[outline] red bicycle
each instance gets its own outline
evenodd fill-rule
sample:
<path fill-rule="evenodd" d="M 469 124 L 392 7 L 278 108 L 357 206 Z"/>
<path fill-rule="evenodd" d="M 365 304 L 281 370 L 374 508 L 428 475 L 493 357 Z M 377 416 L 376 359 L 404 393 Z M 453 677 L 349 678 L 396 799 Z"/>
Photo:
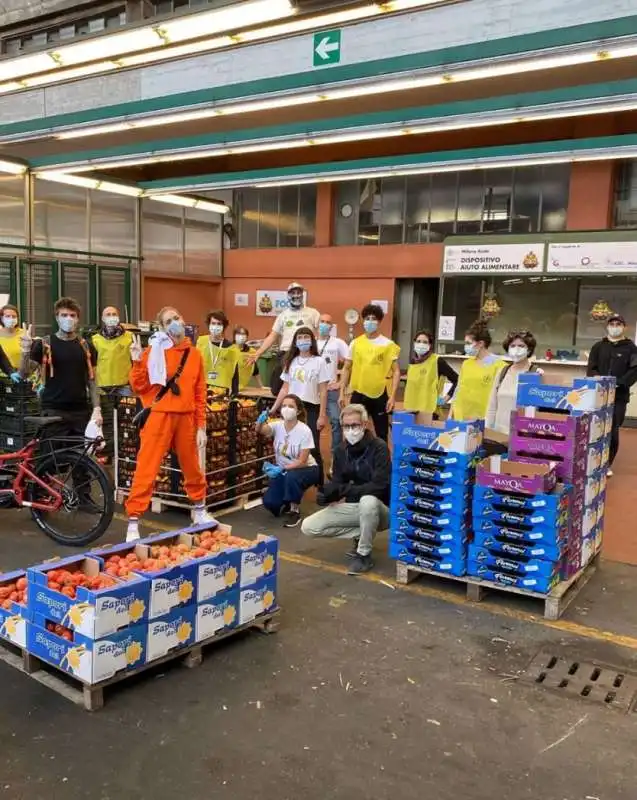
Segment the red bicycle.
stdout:
<path fill-rule="evenodd" d="M 29 508 L 33 519 L 43 532 L 58 543 L 73 546 L 86 546 L 100 537 L 110 525 L 114 512 L 114 490 L 109 476 L 92 456 L 101 442 L 77 437 L 42 436 L 41 432 L 62 421 L 60 417 L 24 417 L 24 423 L 36 430 L 35 437 L 17 452 L 0 455 L 0 508 Z"/>

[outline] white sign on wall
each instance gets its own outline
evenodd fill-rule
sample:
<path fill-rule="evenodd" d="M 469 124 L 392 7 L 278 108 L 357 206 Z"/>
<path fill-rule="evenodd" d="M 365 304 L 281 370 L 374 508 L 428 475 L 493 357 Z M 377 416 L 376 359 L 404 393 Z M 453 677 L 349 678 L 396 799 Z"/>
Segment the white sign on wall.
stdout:
<path fill-rule="evenodd" d="M 543 268 L 545 245 L 541 243 L 518 243 L 512 244 L 451 245 L 444 248 L 443 274 L 484 274 L 541 273 Z"/>
<path fill-rule="evenodd" d="M 234 293 L 234 306 L 241 306 L 245 307 L 249 305 L 249 295 L 246 293 Z"/>
<path fill-rule="evenodd" d="M 456 320 L 456 316 L 441 315 L 438 324 L 438 341 L 454 341 L 455 337 Z"/>
<path fill-rule="evenodd" d="M 633 273 L 637 273 L 637 241 L 610 241 L 606 242 L 554 243 L 549 245 L 547 265 L 547 272 L 560 272 Z"/>

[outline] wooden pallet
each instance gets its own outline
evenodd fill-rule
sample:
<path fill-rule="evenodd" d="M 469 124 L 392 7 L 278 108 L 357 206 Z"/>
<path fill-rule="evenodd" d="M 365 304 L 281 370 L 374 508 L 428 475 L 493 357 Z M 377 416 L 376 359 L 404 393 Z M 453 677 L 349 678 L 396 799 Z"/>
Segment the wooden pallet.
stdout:
<path fill-rule="evenodd" d="M 218 518 L 235 512 L 252 508 L 262 504 L 262 491 L 258 490 L 253 492 L 243 494 L 236 498 L 207 506 L 207 508 L 214 517 Z M 151 499 L 150 509 L 152 513 L 160 514 L 171 509 L 180 509 L 190 512 L 193 504 L 186 500 L 173 500 L 160 496 L 156 496 Z M 124 505 L 128 492 L 119 488 L 116 493 L 116 502 L 120 505 Z"/>
<path fill-rule="evenodd" d="M 467 599 L 473 602 L 481 602 L 490 591 L 514 594 L 542 602 L 544 607 L 543 616 L 548 620 L 558 620 L 579 593 L 595 574 L 600 556 L 599 550 L 588 564 L 570 578 L 557 584 L 548 594 L 544 594 L 480 579 L 468 575 L 456 576 L 423 568 L 400 561 L 396 564 L 396 581 L 401 584 L 407 584 L 422 575 L 451 580 L 465 584 Z"/>
<path fill-rule="evenodd" d="M 205 648 L 245 631 L 256 630 L 265 634 L 275 633 L 278 628 L 278 617 L 280 608 L 267 614 L 262 615 L 247 623 L 186 648 L 176 650 L 135 670 L 119 672 L 111 678 L 96 684 L 87 684 L 70 674 L 62 671 L 27 652 L 4 639 L 0 639 L 0 660 L 22 672 L 88 711 L 100 710 L 104 704 L 104 689 L 166 663 L 180 661 L 182 665 L 188 668 L 199 666 L 203 660 Z"/>

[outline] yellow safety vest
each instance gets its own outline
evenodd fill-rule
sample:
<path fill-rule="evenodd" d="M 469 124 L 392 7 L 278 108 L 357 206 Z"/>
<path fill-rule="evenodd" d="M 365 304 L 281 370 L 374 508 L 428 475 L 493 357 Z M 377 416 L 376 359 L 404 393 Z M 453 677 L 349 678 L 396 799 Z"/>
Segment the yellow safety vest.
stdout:
<path fill-rule="evenodd" d="M 485 419 L 491 391 L 495 378 L 506 362 L 498 358 L 493 357 L 488 363 L 474 357 L 470 357 L 464 361 L 460 371 L 458 384 L 452 406 L 452 415 L 454 420 L 465 421 L 477 419 L 481 420 Z"/>
<path fill-rule="evenodd" d="M 197 348 L 202 354 L 207 385 L 226 390 L 230 390 L 238 361 L 239 350 L 232 346 L 224 348 L 212 343 L 208 335 L 201 335 L 197 341 Z"/>
<path fill-rule="evenodd" d="M 20 368 L 21 362 L 21 337 L 25 331 L 20 328 L 15 328 L 10 336 L 4 336 L 0 337 L 0 344 L 11 364 L 16 370 Z"/>
<path fill-rule="evenodd" d="M 248 363 L 246 358 L 253 354 L 257 351 L 253 348 L 243 351 L 234 343 L 231 348 L 237 350 L 238 382 L 238 390 L 241 391 L 250 384 L 254 371 L 254 364 Z"/>
<path fill-rule="evenodd" d="M 355 339 L 352 345 L 352 368 L 350 382 L 351 389 L 370 398 L 380 397 L 386 389 L 386 380 L 393 363 L 398 357 L 400 353 L 400 347 L 392 341 L 384 345 L 376 345 L 364 334 Z"/>
<path fill-rule="evenodd" d="M 432 354 L 421 363 L 411 364 L 408 368 L 404 399 L 404 409 L 408 411 L 432 413 L 436 410 L 438 397 L 438 355 Z"/>
<path fill-rule="evenodd" d="M 130 347 L 132 343 L 132 334 L 126 330 L 123 334 L 109 340 L 99 333 L 94 334 L 92 341 L 98 356 L 96 370 L 96 382 L 99 387 L 124 386 L 128 384 L 131 365 Z"/>

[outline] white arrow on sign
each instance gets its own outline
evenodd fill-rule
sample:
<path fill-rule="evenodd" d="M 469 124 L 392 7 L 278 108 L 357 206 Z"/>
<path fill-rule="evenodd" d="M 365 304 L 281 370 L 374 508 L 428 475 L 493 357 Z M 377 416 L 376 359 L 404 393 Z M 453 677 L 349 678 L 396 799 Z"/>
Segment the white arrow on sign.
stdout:
<path fill-rule="evenodd" d="M 325 35 L 320 41 L 318 45 L 316 46 L 315 51 L 319 57 L 323 60 L 327 60 L 329 57 L 329 53 L 339 50 L 340 44 L 337 42 L 331 42 L 329 37 Z"/>

